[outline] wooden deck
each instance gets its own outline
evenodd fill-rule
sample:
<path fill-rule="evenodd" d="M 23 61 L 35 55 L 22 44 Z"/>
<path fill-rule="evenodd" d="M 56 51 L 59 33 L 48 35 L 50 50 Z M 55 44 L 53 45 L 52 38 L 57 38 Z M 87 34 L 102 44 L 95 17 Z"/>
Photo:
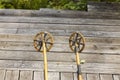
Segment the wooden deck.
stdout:
<path fill-rule="evenodd" d="M 84 50 L 80 55 L 81 59 L 87 60 L 86 61 L 86 63 L 81 65 L 82 72 L 83 74 L 84 80 L 120 80 L 120 15 L 116 14 L 119 16 L 117 18 L 114 12 L 112 16 L 105 15 L 103 16 L 104 12 L 99 12 L 99 18 L 96 19 L 95 14 L 89 14 L 93 17 L 90 17 L 84 16 L 77 18 L 74 16 L 75 14 L 69 14 L 69 11 L 65 12 L 66 11 L 54 13 L 54 17 L 50 12 L 48 14 L 44 14 L 44 16 L 40 16 L 41 11 L 35 11 L 35 14 L 31 14 L 31 11 L 8 10 L 11 12 L 8 15 L 4 14 L 0 14 L 0 68 L 0 80 L 44 80 L 43 77 L 43 56 L 40 52 L 36 52 L 36 51 L 33 46 L 33 39 L 35 34 L 42 31 L 47 31 L 51 33 L 53 36 L 55 41 L 53 47 L 47 55 L 48 55 L 48 62 L 49 80 L 77 80 L 76 74 L 77 70 L 76 64 L 75 61 L 75 54 L 70 50 L 68 42 L 69 37 L 71 33 L 77 31 L 82 32 L 86 39 L 86 46 Z M 83 11 L 82 14 L 78 11 L 77 14 L 80 13 L 81 15 L 84 13 L 87 15 L 88 13 Z M 66 17 L 61 17 L 60 13 L 64 16 L 68 14 L 68 16 Z M 16 15 L 16 12 L 19 12 L 20 15 Z M 1 11 L 6 12 L 6 10 L 0 10 Z M 32 15 L 35 17 L 30 17 Z M 43 10 L 42 15 L 44 12 Z M 37 16 L 34 15 L 36 14 Z"/>
<path fill-rule="evenodd" d="M 0 79 L 3 80 L 44 80 L 43 76 L 43 72 L 39 71 L 25 70 L 0 70 Z M 114 74 L 94 74 L 86 73 L 88 74 L 83 74 L 83 76 L 84 80 L 120 80 L 120 75 Z M 77 80 L 76 75 L 76 73 L 69 73 L 65 72 L 67 73 L 57 72 L 49 72 L 48 76 L 49 80 Z"/>

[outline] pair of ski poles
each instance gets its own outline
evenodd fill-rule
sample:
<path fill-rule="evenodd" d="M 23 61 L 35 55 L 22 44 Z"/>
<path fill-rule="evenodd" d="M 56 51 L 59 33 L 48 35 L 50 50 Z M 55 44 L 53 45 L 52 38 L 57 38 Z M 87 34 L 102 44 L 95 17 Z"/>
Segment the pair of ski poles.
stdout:
<path fill-rule="evenodd" d="M 48 80 L 48 68 L 47 65 L 48 67 L 47 62 L 47 53 L 45 52 L 48 52 L 52 47 L 54 42 L 53 38 L 51 34 L 47 32 L 41 32 L 37 34 L 34 38 L 34 46 L 37 51 L 42 52 L 43 52 L 44 60 L 44 80 Z M 76 62 L 78 71 L 77 72 L 78 76 L 77 74 L 78 77 L 78 80 L 82 80 L 82 77 L 80 67 L 81 61 L 80 60 L 79 53 L 82 52 L 83 48 L 84 50 L 85 44 L 85 40 L 82 34 L 78 32 L 74 32 L 73 35 L 72 33 L 69 39 L 69 45 L 72 51 L 74 51 L 76 55 Z"/>

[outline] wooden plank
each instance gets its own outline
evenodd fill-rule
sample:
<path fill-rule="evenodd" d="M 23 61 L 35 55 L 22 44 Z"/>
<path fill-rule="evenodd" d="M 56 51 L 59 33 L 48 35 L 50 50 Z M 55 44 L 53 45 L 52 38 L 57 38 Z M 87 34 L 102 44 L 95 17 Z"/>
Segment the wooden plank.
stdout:
<path fill-rule="evenodd" d="M 61 73 L 61 80 L 75 80 L 73 78 L 73 74 L 71 73 Z"/>
<path fill-rule="evenodd" d="M 0 23 L 0 28 L 9 29 L 29 29 L 27 30 L 32 29 L 37 29 L 46 30 L 44 31 L 49 30 L 67 30 L 65 29 L 70 30 L 79 30 L 83 31 L 81 30 L 86 31 L 84 30 L 89 31 L 110 31 L 115 32 L 115 31 L 119 32 L 120 27 L 116 25 L 112 26 L 113 25 L 99 25 L 101 24 L 97 25 L 86 25 L 82 24 L 84 25 L 80 24 L 82 25 L 77 25 L 63 24 L 57 24 L 57 27 L 56 24 L 40 24 L 26 23 Z"/>
<path fill-rule="evenodd" d="M 0 33 L 3 34 L 4 33 L 17 34 L 28 34 L 35 35 L 40 32 L 46 31 L 51 33 L 52 35 L 57 36 L 68 36 L 74 32 L 80 32 L 86 37 L 119 37 L 120 36 L 120 32 L 118 31 L 119 32 L 115 31 L 113 32 L 105 31 L 93 31 L 81 30 L 77 29 L 79 30 L 53 30 L 47 29 L 49 30 L 39 29 L 18 29 L 17 31 L 13 30 L 15 31 L 11 30 L 11 32 L 9 29 L 9 31 L 6 29 L 1 29 Z"/>
<path fill-rule="evenodd" d="M 34 35 L 23 35 L 19 34 L 21 35 L 17 34 L 0 34 L 0 41 L 9 41 L 22 42 L 33 42 Z M 98 43 L 102 44 L 101 43 L 105 44 L 109 44 L 118 45 L 120 42 L 120 38 L 107 38 L 103 37 L 105 38 L 100 37 L 102 38 L 94 37 L 85 37 L 87 46 L 89 44 L 97 44 L 95 43 L 100 44 Z M 52 36 L 54 37 L 54 41 L 56 41 L 53 43 L 69 43 L 68 39 L 69 41 L 69 36 Z"/>
<path fill-rule="evenodd" d="M 119 53 L 120 49 L 119 51 L 120 47 L 119 45 L 104 45 L 100 44 L 102 45 L 87 45 L 84 50 L 83 52 L 87 52 L 98 53 Z M 13 43 L 9 42 L 10 43 L 6 42 L 2 42 L 0 46 L 0 49 L 3 50 L 17 50 L 32 51 L 36 51 L 34 48 L 34 46 L 28 43 L 15 43 L 11 42 Z M 69 47 L 69 45 L 65 44 L 54 44 L 53 49 L 52 47 L 51 51 L 64 52 L 72 52 Z M 63 48 L 64 46 L 64 50 Z"/>
<path fill-rule="evenodd" d="M 119 3 L 111 2 L 110 3 L 108 2 L 109 3 L 103 2 L 88 2 L 88 6 L 86 7 L 88 7 L 88 11 L 97 12 L 97 11 L 100 12 L 120 12 L 120 5 L 119 7 L 120 4 Z"/>
<path fill-rule="evenodd" d="M 1 80 L 5 80 L 5 76 L 6 70 L 2 69 L 1 71 L 0 69 L 0 78 Z"/>
<path fill-rule="evenodd" d="M 24 61 L 8 60 L 0 60 L 0 69 L 16 70 L 26 70 L 43 71 L 43 62 L 41 61 Z M 107 64 L 101 63 L 84 63 L 86 64 L 82 64 L 81 67 L 82 73 L 103 73 L 116 74 L 120 74 L 120 64 L 106 63 Z M 77 72 L 77 70 L 76 63 L 74 62 L 48 62 L 48 71 L 61 72 Z"/>
<path fill-rule="evenodd" d="M 48 72 L 48 79 L 51 80 L 60 80 L 59 72 Z"/>
<path fill-rule="evenodd" d="M 10 69 L 15 70 L 32 70 L 39 71 L 43 71 L 43 61 L 24 61 L 10 60 L 0 60 L 0 69 L 5 69 L 12 70 Z M 63 62 L 65 63 L 61 62 L 48 62 L 48 71 L 61 72 L 59 71 L 64 72 L 74 72 L 76 69 L 76 65 L 72 65 L 75 63 L 70 64 L 72 63 L 67 63 Z M 62 70 L 65 68 L 67 70 Z"/>
<path fill-rule="evenodd" d="M 39 52 L 35 52 L 23 51 L 0 51 L 0 60 L 25 60 L 34 61 L 43 60 L 43 54 Z M 120 62 L 120 55 L 118 54 L 115 55 L 115 53 L 109 55 L 109 52 L 108 54 L 96 53 L 88 52 L 90 53 L 80 53 L 80 58 L 86 61 L 86 62 L 93 63 L 93 62 L 96 63 L 120 63 L 119 60 Z M 52 61 L 65 62 L 74 62 L 76 61 L 75 56 L 75 54 L 74 53 L 70 53 L 54 52 L 49 52 L 47 53 L 48 59 L 48 61 Z"/>
<path fill-rule="evenodd" d="M 24 42 L 33 42 L 34 36 L 36 35 L 23 35 L 19 34 L 21 35 L 17 34 L 0 34 L 0 41 L 11 41 Z"/>
<path fill-rule="evenodd" d="M 100 80 L 113 80 L 113 79 L 112 75 L 106 75 L 108 74 L 104 75 L 106 74 L 101 74 L 100 76 Z"/>
<path fill-rule="evenodd" d="M 109 37 L 107 38 L 103 37 L 105 38 L 100 37 L 102 38 L 96 37 L 85 37 L 86 41 L 86 44 L 90 43 L 91 44 L 96 44 L 94 43 L 100 44 L 98 43 L 109 44 L 114 44 L 112 45 L 120 44 L 119 40 L 120 42 L 120 38 L 113 38 Z"/>
<path fill-rule="evenodd" d="M 114 45 L 104 44 L 106 45 L 102 44 L 88 44 L 90 45 L 87 44 L 83 52 L 87 52 L 98 53 L 119 53 L 120 51 L 120 45 L 118 44 L 119 45 Z M 34 48 L 33 43 L 28 43 L 30 42 L 26 43 L 28 42 L 8 42 L 0 41 L 0 50 L 17 50 L 32 51 L 36 51 Z M 51 51 L 64 52 L 72 52 L 71 49 L 70 49 L 68 44 L 62 43 L 64 44 L 60 43 L 62 44 L 54 44 L 51 50 Z"/>
<path fill-rule="evenodd" d="M 23 42 L 33 42 L 33 41 L 35 34 L 34 35 L 30 35 L 18 34 L 0 34 L 0 41 L 8 41 Z M 118 37 L 119 38 L 115 37 L 114 38 L 110 37 L 105 37 L 107 38 L 103 37 L 105 38 L 101 37 L 85 37 L 86 42 L 84 42 L 88 45 L 89 44 L 97 44 L 95 43 L 100 44 L 98 43 L 102 44 L 101 43 L 106 44 L 110 44 L 113 45 L 111 44 L 115 45 L 120 44 L 120 38 Z M 54 38 L 54 43 L 69 43 L 69 36 L 53 36 Z"/>
<path fill-rule="evenodd" d="M 112 66 L 113 64 L 112 63 L 111 64 L 109 63 L 104 64 L 104 63 L 88 63 L 88 64 L 86 63 L 84 64 L 81 67 L 82 68 L 82 71 L 83 73 L 109 73 L 110 74 L 110 73 L 112 74 L 116 74 L 116 73 L 114 73 L 115 70 L 117 72 L 115 69 L 118 69 L 117 66 L 114 66 L 114 70 Z M 86 71 L 84 72 L 84 68 Z M 112 73 L 110 72 L 113 71 Z M 92 71 L 91 71 L 92 68 Z M 87 65 L 86 65 L 87 64 Z M 102 65 L 101 64 L 102 64 Z M 118 65 L 119 65 L 119 64 Z M 86 67 L 86 68 L 85 67 Z M 86 71 L 87 71 L 87 72 Z"/>
<path fill-rule="evenodd" d="M 113 76 L 113 80 L 120 80 L 120 75 L 114 74 Z"/>
<path fill-rule="evenodd" d="M 51 23 L 56 24 L 99 24 L 103 25 L 101 24 L 106 25 L 120 25 L 120 20 L 114 20 L 104 19 L 106 20 L 102 19 L 84 19 L 80 18 L 82 19 L 78 18 L 80 19 L 74 18 L 75 19 L 71 18 L 73 19 L 69 18 L 53 18 L 39 17 L 41 18 L 37 17 L 15 17 L 11 16 L 13 17 L 8 16 L 10 17 L 6 16 L 2 17 L 4 16 L 0 16 L 0 22 L 2 22 L 7 23 L 5 22 L 9 23 L 7 22 L 12 23 L 43 23 L 47 24 L 45 23 L 53 24 Z"/>
<path fill-rule="evenodd" d="M 87 76 L 86 73 L 82 73 L 82 78 L 83 80 L 87 80 Z M 77 73 L 74 73 L 74 80 L 78 80 L 77 75 Z"/>
<path fill-rule="evenodd" d="M 87 80 L 100 80 L 99 75 L 100 74 L 87 74 Z"/>
<path fill-rule="evenodd" d="M 119 63 L 120 60 L 119 59 L 115 59 L 118 58 L 120 57 L 119 55 L 108 55 L 102 54 L 104 55 L 98 54 L 88 54 L 90 53 L 86 54 L 82 53 L 84 54 L 80 54 L 81 59 L 86 60 L 84 61 L 89 62 L 93 63 L 91 62 L 98 63 Z M 69 58 L 68 57 L 68 59 L 69 59 Z"/>
<path fill-rule="evenodd" d="M 18 80 L 32 80 L 33 76 L 33 72 L 31 71 L 20 71 L 20 79 Z"/>
<path fill-rule="evenodd" d="M 1 28 L 0 30 L 0 34 L 22 34 L 29 35 L 27 34 L 31 35 L 29 34 L 34 35 L 35 35 L 39 32 L 41 32 L 46 31 L 51 33 L 52 35 L 57 36 L 68 36 L 74 32 L 77 32 L 75 31 L 80 32 L 86 37 L 120 37 L 120 32 L 114 32 L 100 31 L 90 31 L 76 30 L 49 30 L 35 29 L 5 29 Z"/>
<path fill-rule="evenodd" d="M 16 34 L 17 33 L 17 29 L 0 29 L 0 33 L 4 33 L 11 34 Z"/>
<path fill-rule="evenodd" d="M 113 19 L 120 19 L 119 12 L 118 13 L 116 12 L 112 13 L 114 12 L 108 12 L 110 13 L 106 12 L 93 12 L 79 11 L 65 10 L 58 10 L 50 9 L 42 8 L 39 10 L 22 10 L 8 9 L 0 9 L 0 15 L 3 16 L 27 16 L 32 17 L 30 16 L 34 17 L 37 16 L 38 17 L 42 17 L 40 16 L 44 17 L 42 16 L 47 17 L 58 17 L 56 18 L 61 17 L 66 18 L 64 17 L 69 18 L 97 18 L 95 19 L 101 18 L 106 19 L 104 18 Z"/>
<path fill-rule="evenodd" d="M 78 31 L 76 32 L 81 32 L 84 36 L 89 37 L 119 37 L 120 35 L 120 33 L 118 32 L 109 32 L 105 31 L 107 32 L 101 31 L 89 31 L 75 30 L 66 30 L 66 35 L 69 35 L 72 34 L 72 33 Z M 68 33 L 69 34 L 67 34 L 67 33 Z"/>
<path fill-rule="evenodd" d="M 6 74 L 5 80 L 19 80 L 19 71 L 17 70 L 8 70 L 7 69 Z"/>
<path fill-rule="evenodd" d="M 73 76 L 74 80 L 78 80 L 77 76 L 77 72 L 72 74 L 74 75 Z M 83 78 L 83 80 L 84 80 L 84 79 Z"/>
<path fill-rule="evenodd" d="M 44 80 L 44 73 L 42 72 L 35 71 L 34 74 L 34 80 Z"/>
<path fill-rule="evenodd" d="M 59 80 L 59 72 L 48 72 L 48 79 L 51 80 Z M 44 72 L 39 72 L 35 71 L 34 74 L 34 80 L 44 80 Z"/>

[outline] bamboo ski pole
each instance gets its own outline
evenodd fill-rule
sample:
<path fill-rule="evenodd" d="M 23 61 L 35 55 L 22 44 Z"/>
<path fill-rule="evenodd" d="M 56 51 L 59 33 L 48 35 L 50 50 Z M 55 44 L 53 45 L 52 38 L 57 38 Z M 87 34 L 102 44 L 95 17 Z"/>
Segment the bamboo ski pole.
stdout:
<path fill-rule="evenodd" d="M 78 80 L 84 80 L 82 79 L 81 66 L 81 62 L 80 58 L 79 53 L 82 52 L 83 48 L 84 50 L 85 44 L 85 40 L 82 34 L 78 32 L 74 32 L 73 35 L 72 33 L 69 39 L 69 45 L 72 51 L 74 51 L 76 56 L 77 72 L 77 76 Z M 83 61 L 83 63 L 84 63 L 84 62 Z"/>
<path fill-rule="evenodd" d="M 54 40 L 53 39 L 52 35 L 50 33 L 46 32 L 41 32 L 37 34 L 34 38 L 34 46 L 36 50 L 41 52 L 42 51 L 43 52 L 44 64 L 44 80 L 48 80 L 48 69 L 47 56 L 47 51 L 49 51 L 53 45 Z M 48 44 L 50 45 L 47 45 Z"/>
<path fill-rule="evenodd" d="M 76 57 L 77 71 L 78 69 L 77 74 L 78 80 L 82 80 L 82 76 L 80 68 L 80 59 L 78 51 L 77 50 L 75 51 Z M 76 44 L 76 46 L 77 46 L 77 45 Z"/>
<path fill-rule="evenodd" d="M 44 62 L 44 79 L 47 80 L 48 80 L 48 70 L 47 59 L 46 48 L 44 40 L 43 42 L 43 47 L 44 51 L 43 49 Z"/>

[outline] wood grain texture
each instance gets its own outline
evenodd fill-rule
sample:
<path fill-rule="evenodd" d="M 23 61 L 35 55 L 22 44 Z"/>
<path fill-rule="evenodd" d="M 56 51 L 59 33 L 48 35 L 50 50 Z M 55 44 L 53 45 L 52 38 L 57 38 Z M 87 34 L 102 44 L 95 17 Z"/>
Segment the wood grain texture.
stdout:
<path fill-rule="evenodd" d="M 76 18 L 56 18 L 42 17 L 38 18 L 40 17 L 12 17 L 14 16 L 10 17 L 11 16 L 7 17 L 9 16 L 3 16 L 5 17 L 0 16 L 0 22 L 7 23 L 39 23 L 40 25 L 40 23 L 44 24 L 42 23 L 47 24 L 52 24 L 50 23 L 55 24 L 72 24 L 70 25 L 75 24 L 79 25 L 82 24 L 90 24 L 88 25 L 94 24 L 109 25 L 120 25 L 119 21 L 120 23 L 120 20 L 116 20 L 112 19 L 114 20 L 104 19 L 86 19 L 78 18 L 80 19 Z"/>
<path fill-rule="evenodd" d="M 7 69 L 6 74 L 5 80 L 19 80 L 19 71 L 17 70 L 8 70 Z"/>
<path fill-rule="evenodd" d="M 111 25 L 95 24 L 97 25 L 92 24 L 94 25 L 90 24 L 92 25 L 87 24 L 89 25 L 85 24 L 76 25 L 78 24 L 74 25 L 66 24 L 57 24 L 57 27 L 56 24 L 41 24 L 27 23 L 0 23 L 0 28 L 3 29 L 1 28 L 6 29 L 20 29 L 18 30 L 23 29 L 29 29 L 27 30 L 32 29 L 37 29 L 46 30 L 44 31 L 49 30 L 67 30 L 65 29 L 70 30 L 79 30 L 83 31 L 81 30 L 86 31 L 105 31 L 116 32 L 114 31 L 119 32 L 120 27 L 116 25 L 113 26 Z"/>
<path fill-rule="evenodd" d="M 20 71 L 20 80 L 32 80 L 33 76 L 33 72 L 31 71 Z"/>
<path fill-rule="evenodd" d="M 92 63 L 86 63 L 86 65 L 85 64 L 84 65 L 83 64 L 81 68 L 82 68 L 82 71 L 83 73 L 111 73 L 111 71 L 113 71 L 112 74 L 115 74 L 116 72 L 119 72 L 118 70 L 114 70 L 119 68 L 118 66 L 114 66 L 112 67 L 112 65 L 115 65 L 115 64 L 111 64 L 111 63 L 105 64 L 105 63 L 94 63 L 92 64 Z M 86 71 L 84 72 L 84 68 Z M 116 64 L 119 65 L 119 64 Z M 87 72 L 86 72 L 87 71 Z M 98 72 L 97 71 L 98 71 Z M 115 72 L 114 72 L 115 71 Z M 119 74 L 119 73 L 118 74 Z"/>
<path fill-rule="evenodd" d="M 69 37 L 72 33 L 76 31 L 80 32 L 85 36 L 86 40 L 86 46 L 82 53 L 80 54 L 80 58 L 86 60 L 86 64 L 81 64 L 81 69 L 83 77 L 84 80 L 120 80 L 120 75 L 119 77 L 120 71 L 120 26 L 120 13 L 115 12 L 115 13 L 98 12 L 92 13 L 94 12 L 68 11 L 66 14 L 66 11 L 54 10 L 51 13 L 50 10 L 39 10 L 41 11 L 34 10 L 36 11 L 30 10 L 20 10 L 22 11 L 16 10 L 0 10 L 0 64 L 0 79 L 3 80 L 44 80 L 43 65 L 43 56 L 40 52 L 36 52 L 33 45 L 33 39 L 35 35 L 39 32 L 43 31 L 47 31 L 51 33 L 53 35 L 55 42 L 53 48 L 47 53 L 48 57 L 48 76 L 50 80 L 77 80 L 77 69 L 75 61 L 75 54 L 70 50 L 69 45 Z M 11 16 L 4 16 L 7 14 L 9 15 L 13 15 Z M 4 12 L 7 12 L 5 15 Z M 100 16 L 95 16 L 95 15 L 99 15 Z M 30 16 L 33 15 L 33 17 Z M 78 18 L 76 17 L 79 16 Z"/>
<path fill-rule="evenodd" d="M 82 52 L 86 52 L 99 53 L 119 53 L 120 51 L 120 46 L 118 42 L 118 45 L 112 45 L 104 44 L 106 45 L 100 44 L 89 44 L 88 46 L 88 43 L 85 47 L 84 51 Z M 36 51 L 34 48 L 33 43 L 29 42 L 12 42 L 0 41 L 0 49 L 3 50 L 15 50 L 30 51 Z M 59 44 L 54 44 L 51 50 L 50 51 L 66 52 L 72 52 L 70 48 L 69 49 L 69 44 L 61 43 L 62 44 L 57 43 Z"/>
<path fill-rule="evenodd" d="M 86 11 L 88 12 L 84 11 L 78 11 L 64 10 L 58 10 L 50 9 L 42 8 L 39 10 L 22 10 L 8 9 L 0 9 L 0 15 L 3 16 L 27 16 L 32 17 L 30 16 L 34 17 L 37 16 L 38 17 L 42 17 L 40 16 L 44 17 L 42 16 L 47 17 L 61 17 L 66 18 L 64 17 L 69 18 L 95 18 L 96 19 L 100 18 L 107 19 L 105 18 L 112 19 L 120 19 L 120 13 L 118 12 L 113 12 L 115 13 L 111 12 L 107 13 L 109 12 L 90 12 Z"/>
<path fill-rule="evenodd" d="M 0 69 L 7 69 L 12 70 L 10 69 L 19 70 L 32 70 L 39 71 L 43 71 L 43 62 L 41 61 L 24 61 L 8 60 L 0 60 Z M 116 74 L 120 74 L 120 64 L 115 64 L 109 63 L 103 64 L 105 63 L 86 63 L 81 65 L 81 69 L 83 73 L 103 73 Z M 77 72 L 76 63 L 74 62 L 48 62 L 48 71 L 61 72 Z"/>
<path fill-rule="evenodd" d="M 110 2 L 112 3 L 107 2 L 109 3 L 103 2 L 88 2 L 88 6 L 86 7 L 88 7 L 88 11 L 95 12 L 112 12 L 112 11 L 116 12 L 120 12 L 120 5 L 119 7 L 120 4 L 118 3 Z"/>
<path fill-rule="evenodd" d="M 88 31 L 74 30 L 64 31 L 66 30 L 48 30 L 34 29 L 20 29 L 22 30 L 18 29 L 20 30 L 14 29 L 0 29 L 0 34 L 7 34 L 5 33 L 10 34 L 16 34 L 29 35 L 27 34 L 35 35 L 40 32 L 46 31 L 49 32 L 54 36 L 70 36 L 70 34 L 73 34 L 71 33 L 78 31 L 76 32 L 80 32 L 86 37 L 108 37 L 106 38 L 111 37 L 118 37 L 119 39 L 120 35 L 120 32 L 110 32 L 104 31 L 106 32 L 102 31 Z"/>
<path fill-rule="evenodd" d="M 0 59 L 3 60 L 25 60 L 34 61 L 43 60 L 43 54 L 39 52 L 35 52 L 23 51 L 0 51 Z M 114 54 L 108 53 L 103 54 L 101 53 L 92 53 L 88 52 L 90 53 L 80 53 L 80 58 L 84 60 L 88 63 L 91 63 L 89 62 L 94 63 L 120 63 L 119 60 L 120 62 L 120 55 L 118 54 L 112 53 Z M 52 61 L 65 62 L 74 62 L 76 61 L 75 56 L 75 54 L 71 52 L 70 53 L 60 52 L 47 52 L 48 60 L 48 61 Z"/>
<path fill-rule="evenodd" d="M 80 32 L 86 37 L 120 37 L 120 32 L 114 32 L 104 31 L 106 32 L 102 31 L 90 31 L 76 30 L 49 30 L 35 29 L 2 29 L 4 28 L 0 29 L 0 34 L 20 34 L 27 35 L 31 34 L 32 35 L 36 35 L 37 33 L 46 31 L 49 32 L 54 36 L 69 36 L 74 32 Z"/>
<path fill-rule="evenodd" d="M 2 69 L 1 71 L 0 69 L 0 78 L 1 80 L 5 80 L 5 76 L 6 70 Z"/>
<path fill-rule="evenodd" d="M 34 71 L 34 80 L 44 80 L 44 73 L 42 72 Z"/>
<path fill-rule="evenodd" d="M 99 75 L 100 74 L 87 74 L 87 80 L 100 80 Z"/>
<path fill-rule="evenodd" d="M 29 35 L 25 34 L 27 35 L 23 34 L 8 34 L 4 33 L 6 34 L 0 34 L 0 41 L 7 41 L 22 42 L 33 42 L 33 41 L 35 34 L 33 35 L 27 34 Z M 117 45 L 118 44 L 119 46 L 120 42 L 120 38 L 118 37 L 119 38 L 115 37 L 114 38 L 110 37 L 85 37 L 86 42 L 84 42 L 88 45 L 89 44 L 97 44 L 95 43 L 99 44 L 104 43 L 102 44 L 107 44 L 110 45 L 108 44 L 113 45 Z M 53 36 L 54 40 L 54 43 L 69 43 L 69 36 Z"/>
<path fill-rule="evenodd" d="M 113 80 L 113 79 L 112 75 L 107 75 L 101 74 L 100 76 L 100 80 Z"/>
<path fill-rule="evenodd" d="M 59 72 L 48 72 L 48 79 L 51 80 L 60 80 L 60 77 Z"/>
<path fill-rule="evenodd" d="M 118 74 L 113 74 L 113 80 L 120 80 L 120 75 Z"/>
<path fill-rule="evenodd" d="M 73 78 L 73 74 L 71 73 L 61 73 L 61 80 L 75 80 Z"/>
<path fill-rule="evenodd" d="M 26 70 L 21 72 L 20 70 L 20 75 L 19 75 L 19 71 L 17 70 L 7 70 L 6 73 L 4 69 L 0 70 L 2 71 L 4 75 L 5 76 L 1 75 L 0 76 L 3 76 L 5 78 L 3 80 L 28 80 L 28 76 L 30 80 L 32 79 L 30 79 L 31 75 L 31 72 L 33 72 L 33 69 L 32 71 L 28 71 Z M 120 80 L 120 78 L 119 74 L 105 74 L 93 73 L 95 74 L 91 73 L 83 74 L 85 73 L 81 74 L 83 75 L 83 80 Z M 72 72 L 67 73 L 69 72 L 64 72 L 60 73 L 60 74 L 59 76 L 59 72 L 49 72 L 49 80 L 64 80 L 68 79 L 73 80 L 77 80 L 77 76 L 76 78 L 77 74 L 75 73 L 70 73 Z M 44 80 L 43 77 L 43 72 L 39 71 L 34 71 L 33 79 L 31 80 Z M 20 79 L 21 77 L 23 78 L 21 79 Z M 19 76 L 20 78 L 18 79 Z"/>

